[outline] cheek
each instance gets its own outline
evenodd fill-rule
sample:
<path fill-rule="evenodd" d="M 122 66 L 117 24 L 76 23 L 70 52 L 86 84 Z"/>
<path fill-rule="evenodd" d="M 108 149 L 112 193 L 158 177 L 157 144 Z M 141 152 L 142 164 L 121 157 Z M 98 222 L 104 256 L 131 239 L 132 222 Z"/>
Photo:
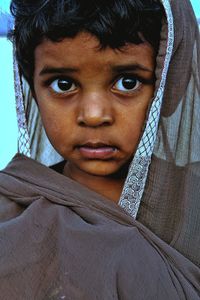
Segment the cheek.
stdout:
<path fill-rule="evenodd" d="M 59 116 L 56 112 L 52 110 L 47 107 L 44 107 L 40 106 L 40 113 L 43 125 L 45 128 L 47 132 L 59 132 L 59 127 L 62 125 L 60 124 L 62 123 L 58 122 L 59 118 Z"/>
<path fill-rule="evenodd" d="M 68 135 L 70 126 L 69 122 L 66 120 L 70 120 L 64 114 L 59 111 L 55 109 L 52 109 L 46 106 L 40 106 L 40 113 L 43 125 L 47 135 L 49 139 L 53 146 L 59 146 L 67 135 Z"/>
<path fill-rule="evenodd" d="M 145 125 L 145 120 L 146 122 L 148 108 L 150 104 L 153 94 L 153 89 L 151 89 L 148 94 L 145 95 L 148 97 L 144 97 L 143 102 L 142 100 L 136 108 L 135 106 L 129 107 L 129 109 L 124 116 L 121 121 L 121 125 L 119 129 L 119 135 L 123 136 L 124 144 L 127 143 L 126 148 L 128 152 L 133 151 L 134 151 L 138 144 L 142 135 Z"/>
<path fill-rule="evenodd" d="M 144 119 L 141 119 L 140 122 L 138 120 L 127 123 L 126 126 L 122 126 L 121 132 L 120 133 L 123 138 L 123 142 L 127 153 L 133 153 L 135 150 L 139 142 L 143 129 L 143 127 Z"/>

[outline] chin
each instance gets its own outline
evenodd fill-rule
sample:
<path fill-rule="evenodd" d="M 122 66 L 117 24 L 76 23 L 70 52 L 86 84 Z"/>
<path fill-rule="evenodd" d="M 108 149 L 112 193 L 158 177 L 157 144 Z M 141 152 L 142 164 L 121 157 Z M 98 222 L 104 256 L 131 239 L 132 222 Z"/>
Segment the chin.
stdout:
<path fill-rule="evenodd" d="M 118 179 L 116 178 L 120 179 L 126 177 L 127 173 L 127 167 L 116 165 L 116 163 L 105 161 L 107 162 L 101 162 L 97 161 L 97 162 L 90 163 L 89 165 L 80 167 L 81 170 L 89 175 L 103 177 L 108 177 Z"/>

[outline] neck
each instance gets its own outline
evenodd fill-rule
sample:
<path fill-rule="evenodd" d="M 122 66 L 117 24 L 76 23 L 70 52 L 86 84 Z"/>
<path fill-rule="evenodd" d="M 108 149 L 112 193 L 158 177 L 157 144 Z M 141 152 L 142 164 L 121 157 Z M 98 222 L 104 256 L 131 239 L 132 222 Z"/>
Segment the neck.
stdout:
<path fill-rule="evenodd" d="M 119 178 L 116 176 L 108 176 L 104 177 L 102 176 L 97 176 L 86 173 L 83 173 L 80 169 L 79 172 L 74 172 L 72 167 L 71 169 L 70 164 L 66 163 L 62 174 L 72 179 L 103 196 L 112 201 L 118 203 L 119 200 L 121 195 L 125 180 L 125 178 Z"/>

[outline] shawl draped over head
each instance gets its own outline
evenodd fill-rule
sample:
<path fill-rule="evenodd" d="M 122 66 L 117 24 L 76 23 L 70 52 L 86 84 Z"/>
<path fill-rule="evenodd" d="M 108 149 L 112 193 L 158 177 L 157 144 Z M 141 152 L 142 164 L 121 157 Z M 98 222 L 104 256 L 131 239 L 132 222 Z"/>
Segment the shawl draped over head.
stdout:
<path fill-rule="evenodd" d="M 0 174 L 0 293 L 2 299 L 66 299 L 79 300 L 108 299 L 137 300 L 200 299 L 200 150 L 200 132 L 199 128 L 200 102 L 200 51 L 199 32 L 189 0 L 162 0 L 166 15 L 163 19 L 160 46 L 156 63 L 156 84 L 155 95 L 148 112 L 143 133 L 129 170 L 122 194 L 118 205 L 47 167 L 63 159 L 52 148 L 46 136 L 36 107 L 26 83 L 23 84 L 24 104 L 22 100 L 22 94 L 17 66 L 15 63 L 16 94 L 19 130 L 19 152 Z M 27 157 L 22 154 L 30 155 L 33 159 Z"/>

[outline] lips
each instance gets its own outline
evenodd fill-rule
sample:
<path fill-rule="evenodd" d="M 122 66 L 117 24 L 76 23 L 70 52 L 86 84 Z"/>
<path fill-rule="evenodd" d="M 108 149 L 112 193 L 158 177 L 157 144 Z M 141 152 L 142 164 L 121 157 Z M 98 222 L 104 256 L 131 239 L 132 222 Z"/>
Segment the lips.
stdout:
<path fill-rule="evenodd" d="M 98 159 L 103 160 L 110 159 L 114 156 L 118 149 L 115 146 L 99 142 L 90 142 L 86 143 L 77 147 L 82 157 L 89 159 Z"/>

